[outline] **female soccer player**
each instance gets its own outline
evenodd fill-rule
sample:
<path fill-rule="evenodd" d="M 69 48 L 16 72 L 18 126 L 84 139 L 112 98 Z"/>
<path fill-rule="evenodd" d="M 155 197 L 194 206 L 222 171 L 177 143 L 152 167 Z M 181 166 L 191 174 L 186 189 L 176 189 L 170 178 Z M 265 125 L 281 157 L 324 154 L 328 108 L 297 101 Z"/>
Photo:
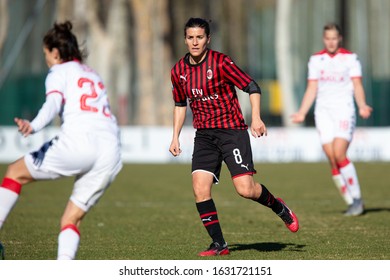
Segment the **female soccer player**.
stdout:
<path fill-rule="evenodd" d="M 341 194 L 348 206 L 345 216 L 357 216 L 362 214 L 364 210 L 358 179 L 354 165 L 347 157 L 347 150 L 352 139 L 356 121 L 353 95 L 359 109 L 359 115 L 366 120 L 370 116 L 372 108 L 366 104 L 365 95 L 361 80 L 362 74 L 361 65 L 356 54 L 340 47 L 342 38 L 339 26 L 332 23 L 323 27 L 323 41 L 325 49 L 311 56 L 308 66 L 308 84 L 301 105 L 297 113 L 292 115 L 292 122 L 297 123 L 303 122 L 307 113 L 315 100 L 315 122 L 323 149 L 330 163 L 333 179 Z"/>
<path fill-rule="evenodd" d="M 62 120 L 61 130 L 58 136 L 47 142 L 38 150 L 28 154 L 9 165 L 0 188 L 0 229 L 18 199 L 23 185 L 38 180 L 56 179 L 65 176 L 75 176 L 74 189 L 61 219 L 61 228 L 58 238 L 58 252 L 57 259 L 75 259 L 78 248 L 80 237 L 79 227 L 82 220 L 91 207 L 96 204 L 122 167 L 120 148 L 119 131 L 116 120 L 110 111 L 105 87 L 99 75 L 83 63 L 83 55 L 79 49 L 76 37 L 72 32 L 72 23 L 68 21 L 62 23 L 57 23 L 48 31 L 43 40 L 43 50 L 47 64 L 50 69 L 45 82 L 46 90 L 46 100 L 36 117 L 30 122 L 24 119 L 14 118 L 19 130 L 24 136 L 38 132 L 48 124 L 58 113 Z"/>
<path fill-rule="evenodd" d="M 189 52 L 172 67 L 171 76 L 173 88 L 173 97 L 175 104 L 173 116 L 173 136 L 169 150 L 173 156 L 177 156 L 181 153 L 179 136 L 185 120 L 187 104 L 187 99 L 193 114 L 193 124 L 196 130 L 192 164 L 192 183 L 196 204 L 201 220 L 212 240 L 210 247 L 198 254 L 202 256 L 226 255 L 230 253 L 222 233 L 218 218 L 217 211 L 211 195 L 212 184 L 218 182 L 223 160 L 229 169 L 236 190 L 242 197 L 253 200 L 272 209 L 284 222 L 291 232 L 296 232 L 299 227 L 297 217 L 284 203 L 281 199 L 275 199 L 265 186 L 254 181 L 253 176 L 256 172 L 253 165 L 251 146 L 246 124 L 243 117 L 235 88 L 235 86 L 249 93 L 252 110 L 251 134 L 256 138 L 267 134 L 267 129 L 260 117 L 260 96 L 261 90 L 255 81 L 245 73 L 226 55 L 208 48 L 210 41 L 210 29 L 209 24 L 206 20 L 199 18 L 190 18 L 184 27 L 184 40 Z"/>

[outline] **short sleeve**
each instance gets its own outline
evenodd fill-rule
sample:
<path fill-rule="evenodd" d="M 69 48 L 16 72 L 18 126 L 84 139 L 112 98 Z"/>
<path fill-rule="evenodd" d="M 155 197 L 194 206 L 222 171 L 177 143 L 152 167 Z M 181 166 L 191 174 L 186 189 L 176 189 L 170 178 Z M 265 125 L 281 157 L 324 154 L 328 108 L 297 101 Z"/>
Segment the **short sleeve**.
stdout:
<path fill-rule="evenodd" d="M 357 55 L 356 54 L 352 54 L 354 55 L 351 55 L 350 65 L 350 69 L 349 74 L 351 78 L 358 77 L 362 77 L 362 69 L 361 64 L 359 60 Z"/>
<path fill-rule="evenodd" d="M 65 77 L 62 77 L 60 71 L 56 71 L 54 66 L 49 72 L 47 76 L 45 81 L 46 95 L 51 94 L 49 93 L 57 92 L 63 94 L 65 91 L 65 85 L 66 81 Z"/>
<path fill-rule="evenodd" d="M 308 80 L 318 80 L 319 78 L 319 71 L 317 71 L 317 58 L 316 60 L 315 56 L 311 56 L 308 63 Z"/>
<path fill-rule="evenodd" d="M 175 74 L 174 69 L 172 69 L 171 73 L 172 93 L 175 106 L 187 106 L 187 98 L 183 88 L 182 87 L 179 81 L 179 80 Z"/>

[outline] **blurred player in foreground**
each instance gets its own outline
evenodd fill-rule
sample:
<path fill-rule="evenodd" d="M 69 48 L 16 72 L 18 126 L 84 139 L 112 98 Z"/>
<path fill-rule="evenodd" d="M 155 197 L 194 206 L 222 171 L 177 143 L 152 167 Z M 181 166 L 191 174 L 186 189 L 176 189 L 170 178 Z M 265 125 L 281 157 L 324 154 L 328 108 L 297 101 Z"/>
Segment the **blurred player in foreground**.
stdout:
<path fill-rule="evenodd" d="M 226 255 L 230 253 L 224 238 L 218 218 L 217 211 L 211 195 L 212 184 L 218 182 L 223 160 L 229 169 L 237 193 L 243 197 L 252 200 L 270 208 L 282 219 L 290 231 L 296 232 L 299 227 L 297 218 L 281 199 L 277 199 L 269 192 L 265 186 L 254 181 L 253 176 L 256 172 L 253 162 L 248 129 L 243 117 L 235 88 L 236 86 L 249 94 L 252 110 L 251 134 L 256 138 L 267 134 L 267 129 L 260 117 L 260 102 L 261 90 L 257 83 L 245 73 L 226 55 L 207 48 L 210 42 L 210 30 L 209 23 L 203 19 L 197 18 L 190 18 L 184 27 L 184 39 L 189 52 L 173 66 L 171 73 L 171 77 L 173 88 L 173 97 L 175 104 L 173 116 L 173 136 L 169 150 L 173 156 L 177 156 L 181 153 L 179 136 L 185 120 L 188 99 L 193 115 L 193 125 L 197 129 L 195 139 L 192 163 L 192 176 L 193 188 L 196 204 L 201 220 L 212 240 L 210 247 L 198 254 L 202 256 Z"/>
<path fill-rule="evenodd" d="M 363 214 L 364 209 L 358 177 L 354 166 L 347 156 L 347 151 L 352 138 L 356 122 L 354 96 L 357 104 L 360 116 L 366 120 L 370 115 L 373 109 L 366 104 L 365 94 L 362 83 L 362 74 L 361 65 L 356 54 L 340 47 L 342 39 L 340 28 L 335 24 L 327 24 L 323 30 L 323 41 L 325 49 L 311 56 L 308 66 L 308 84 L 300 108 L 292 117 L 293 123 L 300 123 L 304 121 L 307 114 L 314 101 L 316 101 L 314 114 L 316 127 L 319 133 L 322 146 L 331 166 L 333 179 L 348 207 L 345 216 L 357 216 Z"/>
<path fill-rule="evenodd" d="M 72 24 L 68 21 L 56 24 L 48 31 L 43 40 L 43 50 L 49 70 L 45 83 L 46 89 L 46 100 L 36 117 L 30 122 L 24 119 L 14 118 L 19 130 L 25 137 L 39 131 L 52 121 L 58 113 L 62 120 L 61 130 L 58 136 L 47 142 L 38 150 L 28 154 L 9 165 L 0 187 L 0 229 L 17 200 L 21 192 L 22 186 L 33 181 L 55 179 L 66 176 L 75 176 L 74 188 L 60 222 L 61 229 L 58 238 L 58 252 L 57 259 L 75 259 L 80 239 L 79 228 L 81 221 L 92 206 L 96 204 L 122 167 L 120 148 L 119 131 L 115 117 L 111 114 L 105 87 L 99 75 L 83 63 L 83 56 L 79 49 L 76 37 L 72 32 Z"/>

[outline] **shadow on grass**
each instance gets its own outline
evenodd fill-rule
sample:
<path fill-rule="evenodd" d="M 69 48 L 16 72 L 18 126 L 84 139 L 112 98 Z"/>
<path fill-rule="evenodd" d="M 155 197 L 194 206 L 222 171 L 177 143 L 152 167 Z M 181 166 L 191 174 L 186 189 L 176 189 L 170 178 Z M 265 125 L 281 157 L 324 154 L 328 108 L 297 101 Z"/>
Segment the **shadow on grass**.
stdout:
<path fill-rule="evenodd" d="M 363 213 L 360 215 L 358 216 L 363 216 L 370 213 L 386 212 L 390 212 L 390 208 L 383 208 L 377 207 L 375 208 L 365 208 Z M 342 212 L 343 215 L 346 212 Z"/>
<path fill-rule="evenodd" d="M 365 214 L 373 212 L 390 212 L 390 208 L 382 208 L 379 207 L 375 208 L 365 208 L 364 211 Z"/>
<path fill-rule="evenodd" d="M 304 247 L 305 249 L 306 245 L 302 245 L 290 243 L 281 243 L 267 242 L 262 242 L 264 243 L 241 244 L 229 244 L 229 250 L 232 251 L 256 250 L 260 252 L 282 251 L 282 250 L 286 251 L 305 252 Z"/>

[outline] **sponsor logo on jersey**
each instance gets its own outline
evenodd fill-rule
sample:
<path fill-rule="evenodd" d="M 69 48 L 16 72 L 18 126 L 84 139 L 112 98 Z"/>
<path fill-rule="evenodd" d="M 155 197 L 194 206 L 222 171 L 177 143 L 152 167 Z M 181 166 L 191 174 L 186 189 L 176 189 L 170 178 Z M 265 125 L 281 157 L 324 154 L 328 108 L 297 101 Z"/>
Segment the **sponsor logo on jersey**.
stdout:
<path fill-rule="evenodd" d="M 195 89 L 191 89 L 192 93 L 192 94 L 195 98 L 198 97 L 203 96 L 203 89 L 193 88 Z"/>
<path fill-rule="evenodd" d="M 217 93 L 206 96 L 204 95 L 203 90 L 204 89 L 193 88 L 195 89 L 191 89 L 191 90 L 193 97 L 188 99 L 190 103 L 194 101 L 201 101 L 206 102 L 204 101 L 214 100 L 218 99 L 218 95 Z"/>
<path fill-rule="evenodd" d="M 320 71 L 320 76 L 319 80 L 326 82 L 342 82 L 344 81 L 344 77 L 342 73 L 327 73 L 323 70 Z"/>

